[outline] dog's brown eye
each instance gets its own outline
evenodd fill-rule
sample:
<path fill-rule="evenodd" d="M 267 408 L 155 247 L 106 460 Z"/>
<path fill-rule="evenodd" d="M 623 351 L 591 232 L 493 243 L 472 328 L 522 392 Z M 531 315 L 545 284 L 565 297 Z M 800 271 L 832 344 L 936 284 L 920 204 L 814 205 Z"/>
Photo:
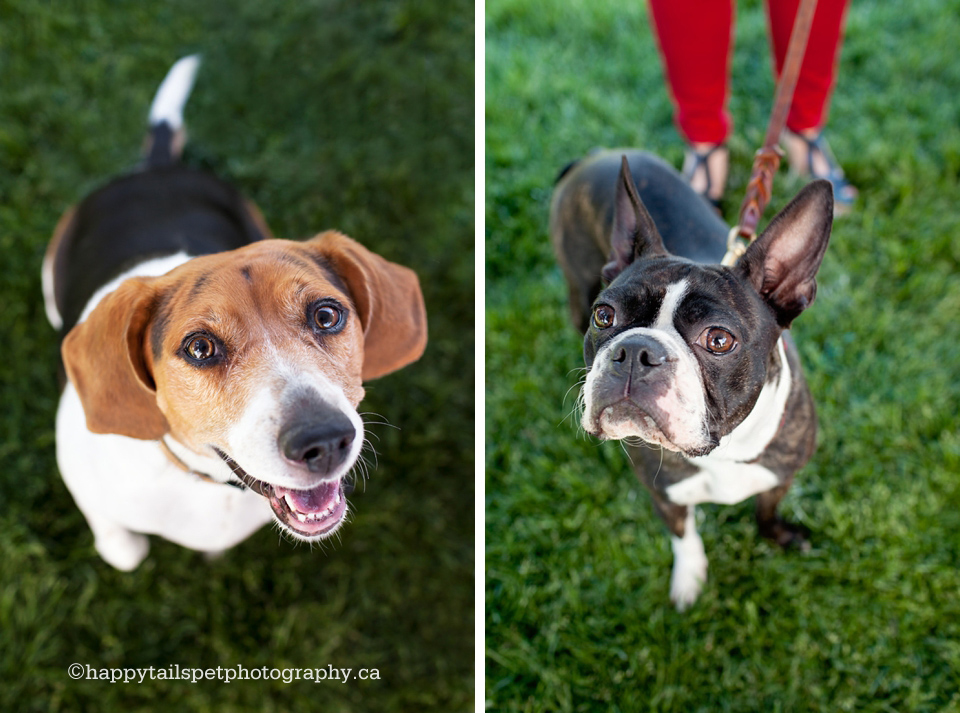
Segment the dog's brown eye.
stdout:
<path fill-rule="evenodd" d="M 735 337 L 729 332 L 721 328 L 716 327 L 712 327 L 703 331 L 698 340 L 698 344 L 710 352 L 716 354 L 725 354 L 731 352 L 737 344 Z"/>
<path fill-rule="evenodd" d="M 600 305 L 595 308 L 593 316 L 593 324 L 598 329 L 606 329 L 614 325 L 615 321 L 615 312 L 613 308 L 607 305 Z"/>
<path fill-rule="evenodd" d="M 214 356 L 216 352 L 216 348 L 212 340 L 206 337 L 200 336 L 190 338 L 185 350 L 188 355 L 195 360 L 200 361 L 206 360 Z"/>
<path fill-rule="evenodd" d="M 314 321 L 317 327 L 322 330 L 330 330 L 335 328 L 340 324 L 342 317 L 341 311 L 336 307 L 329 305 L 321 305 L 314 311 Z"/>

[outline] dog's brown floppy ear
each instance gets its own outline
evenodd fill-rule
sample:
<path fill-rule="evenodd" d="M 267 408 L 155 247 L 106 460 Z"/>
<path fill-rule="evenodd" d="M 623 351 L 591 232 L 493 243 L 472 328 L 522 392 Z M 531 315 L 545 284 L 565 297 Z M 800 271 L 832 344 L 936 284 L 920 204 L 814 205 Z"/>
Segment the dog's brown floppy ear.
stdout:
<path fill-rule="evenodd" d="M 425 349 L 427 338 L 426 312 L 418 278 L 412 270 L 388 261 L 370 251 L 355 241 L 335 231 L 328 231 L 307 242 L 306 245 L 328 260 L 335 273 L 346 283 L 359 314 L 365 339 L 362 378 L 366 380 L 377 378 L 396 370 L 418 359 Z"/>
<path fill-rule="evenodd" d="M 809 184 L 779 213 L 775 216 L 761 235 L 749 247 L 734 268 L 751 283 L 775 313 L 780 326 L 787 328 L 795 318 L 813 303 L 817 289 L 815 278 L 828 244 L 833 218 L 833 193 L 831 184 L 825 180 L 818 180 Z"/>
<path fill-rule="evenodd" d="M 144 440 L 157 440 L 169 430 L 167 422 L 157 405 L 155 386 L 145 352 L 145 332 L 155 307 L 156 293 L 148 278 L 133 278 L 123 282 L 118 289 L 106 296 L 83 322 L 74 327 L 64 339 L 61 350 L 64 364 L 70 380 L 76 388 L 85 412 L 88 429 L 93 432 L 116 434 Z"/>
<path fill-rule="evenodd" d="M 642 202 L 632 176 L 626 156 L 623 156 L 615 194 L 613 225 L 611 231 L 611 244 L 608 262 L 602 269 L 602 277 L 607 283 L 611 282 L 629 265 L 639 258 L 647 258 L 667 255 L 663 242 L 654 222 Z"/>

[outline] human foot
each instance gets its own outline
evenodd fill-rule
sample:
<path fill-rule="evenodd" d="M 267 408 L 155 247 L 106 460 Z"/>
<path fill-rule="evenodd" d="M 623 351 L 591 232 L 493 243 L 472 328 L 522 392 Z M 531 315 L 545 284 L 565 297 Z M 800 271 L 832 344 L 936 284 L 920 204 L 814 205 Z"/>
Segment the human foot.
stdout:
<path fill-rule="evenodd" d="M 729 153 L 727 147 L 723 144 L 699 143 L 692 143 L 686 151 L 682 172 L 683 177 L 690 185 L 692 189 L 712 204 L 715 209 L 719 209 L 719 204 L 723 194 L 727 177 L 729 165 Z"/>
<path fill-rule="evenodd" d="M 851 209 L 858 195 L 858 190 L 845 177 L 843 170 L 831 150 L 820 128 L 815 128 L 797 132 L 787 129 L 783 135 L 790 163 L 796 173 L 806 178 L 820 178 L 830 181 L 834 190 L 834 215 L 843 215 Z"/>

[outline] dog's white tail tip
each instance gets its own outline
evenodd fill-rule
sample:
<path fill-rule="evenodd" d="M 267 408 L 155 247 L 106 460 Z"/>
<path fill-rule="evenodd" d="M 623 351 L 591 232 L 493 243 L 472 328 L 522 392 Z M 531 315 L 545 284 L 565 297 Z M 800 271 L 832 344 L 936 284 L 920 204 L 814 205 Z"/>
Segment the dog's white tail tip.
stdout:
<path fill-rule="evenodd" d="M 199 67 L 201 59 L 199 54 L 183 57 L 173 65 L 160 85 L 155 96 L 150 110 L 149 119 L 150 126 L 156 126 L 165 122 L 175 131 L 179 130 L 183 124 L 183 110 L 192 89 L 197 71 Z"/>

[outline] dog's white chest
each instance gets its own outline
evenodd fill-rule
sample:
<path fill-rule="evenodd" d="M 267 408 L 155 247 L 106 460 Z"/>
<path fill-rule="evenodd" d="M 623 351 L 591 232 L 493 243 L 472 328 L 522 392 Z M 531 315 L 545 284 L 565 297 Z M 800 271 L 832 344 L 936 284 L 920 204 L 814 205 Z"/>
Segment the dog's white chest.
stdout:
<path fill-rule="evenodd" d="M 792 376 L 786 354 L 783 339 L 778 342 L 781 371 L 778 378 L 763 388 L 752 411 L 736 429 L 722 439 L 714 452 L 706 456 L 690 458 L 690 462 L 702 470 L 698 473 L 667 488 L 666 493 L 671 501 L 680 505 L 694 505 L 702 503 L 735 504 L 747 498 L 770 489 L 778 484 L 779 477 L 767 468 L 751 461 L 760 456 L 776 435 L 789 398 Z"/>
<path fill-rule="evenodd" d="M 227 485 L 205 482 L 173 466 L 155 443 L 114 435 L 93 434 L 85 428 L 85 419 L 79 398 L 72 384 L 68 384 L 63 393 L 57 417 L 57 450 L 58 462 L 64 481 L 82 512 L 90 519 L 115 523 L 133 532 L 158 535 L 191 549 L 213 551 L 229 548 L 246 538 L 272 519 L 270 508 L 263 498 L 249 490 L 243 491 Z"/>
<path fill-rule="evenodd" d="M 733 504 L 741 502 L 747 498 L 770 489 L 777 485 L 778 479 L 774 473 L 761 465 L 724 460 L 715 460 L 711 462 L 705 458 L 696 463 L 702 470 L 698 473 L 665 489 L 669 500 L 680 505 L 695 505 L 703 503 Z"/>

